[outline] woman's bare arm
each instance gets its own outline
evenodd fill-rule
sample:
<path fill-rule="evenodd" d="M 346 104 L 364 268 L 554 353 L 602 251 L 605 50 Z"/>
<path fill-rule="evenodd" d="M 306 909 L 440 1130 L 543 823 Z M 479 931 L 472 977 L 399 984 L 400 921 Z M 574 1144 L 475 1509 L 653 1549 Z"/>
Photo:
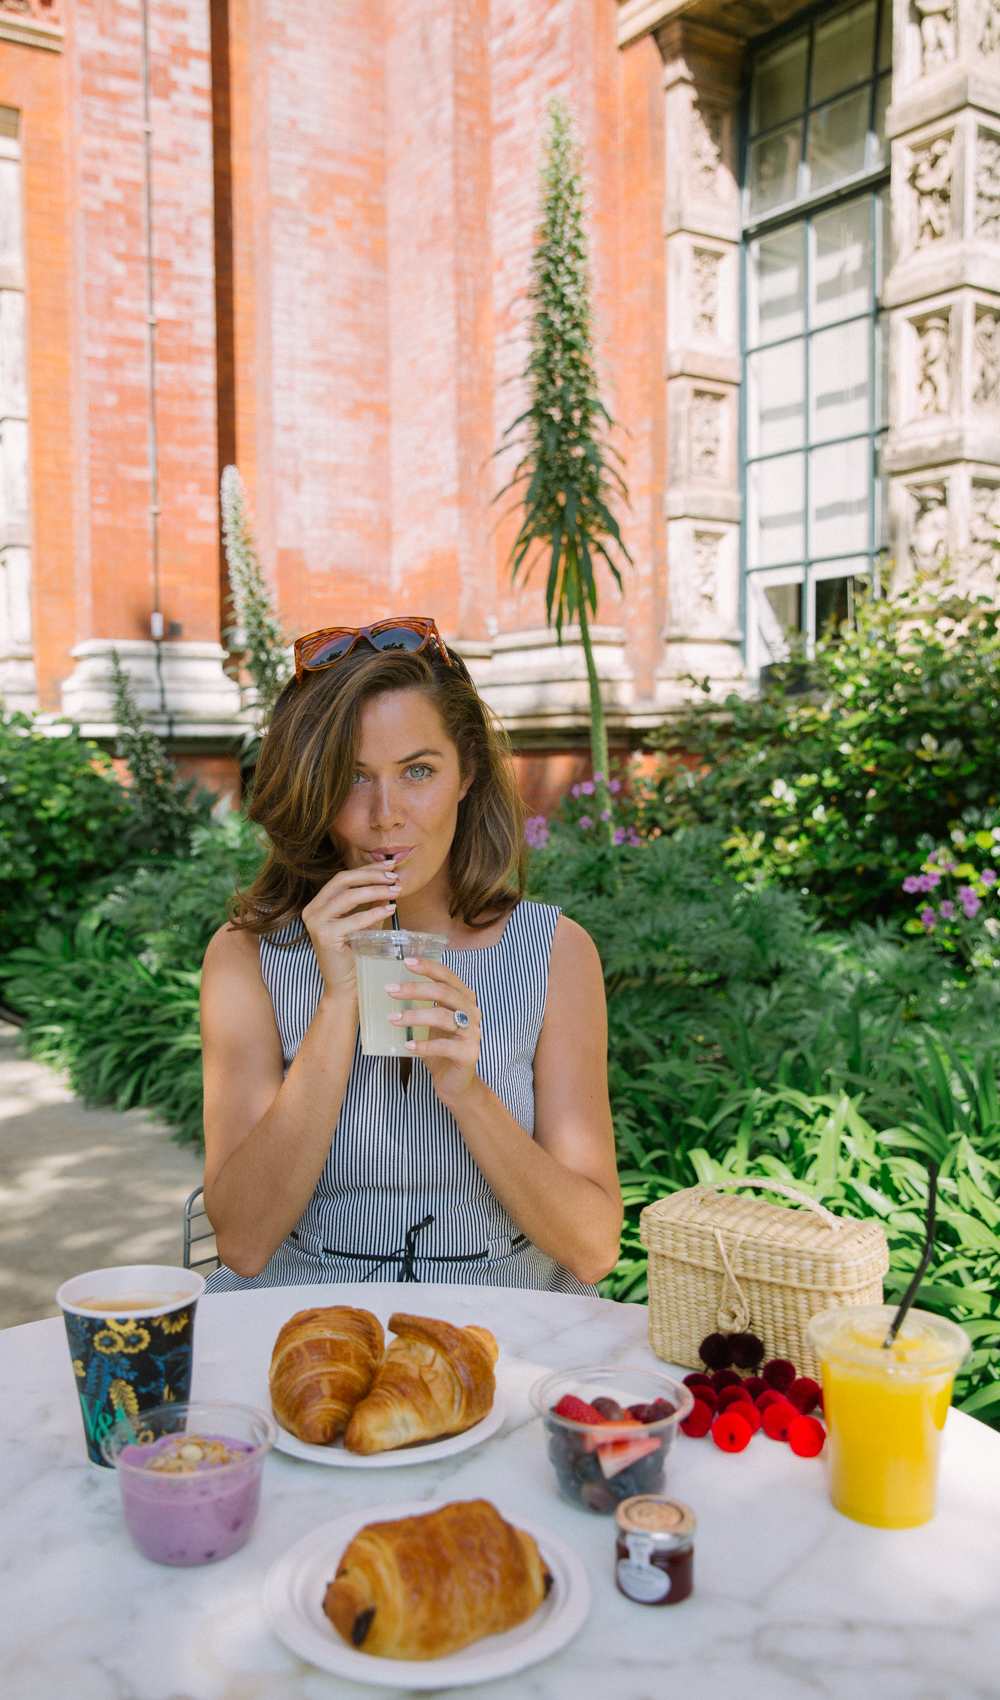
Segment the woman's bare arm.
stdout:
<path fill-rule="evenodd" d="M 617 1261 L 623 1211 L 618 1179 L 607 1080 L 607 1021 L 603 976 L 597 951 L 587 932 L 566 917 L 560 917 L 552 945 L 546 1011 L 534 1059 L 535 1137 L 530 1139 L 492 1091 L 477 1076 L 464 1097 L 449 1105 L 480 1168 L 509 1213 L 534 1243 L 585 1282 L 597 1282 Z"/>
<path fill-rule="evenodd" d="M 281 1046 L 270 998 L 260 974 L 258 937 L 224 926 L 212 938 L 205 958 L 201 993 L 205 1132 L 205 1205 L 216 1232 L 220 1258 L 241 1277 L 256 1275 L 301 1216 L 312 1195 L 328 1155 L 353 1056 L 357 1017 L 353 988 L 323 996 L 292 1065 L 284 1079 Z"/>

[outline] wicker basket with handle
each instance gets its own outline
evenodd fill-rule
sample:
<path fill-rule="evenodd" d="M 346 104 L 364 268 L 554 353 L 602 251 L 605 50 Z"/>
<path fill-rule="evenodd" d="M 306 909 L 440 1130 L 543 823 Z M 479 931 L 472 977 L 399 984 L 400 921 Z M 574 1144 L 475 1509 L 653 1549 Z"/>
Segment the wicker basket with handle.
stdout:
<path fill-rule="evenodd" d="M 879 1223 L 838 1217 L 815 1200 L 786 1184 L 756 1176 L 682 1190 L 646 1206 L 640 1216 L 640 1236 L 649 1253 L 648 1279 L 649 1341 L 654 1352 L 665 1361 L 688 1367 L 703 1367 L 698 1348 L 708 1333 L 752 1330 L 764 1343 L 766 1356 L 791 1358 L 802 1375 L 818 1376 L 818 1365 L 807 1343 L 806 1326 L 811 1316 L 830 1307 L 882 1303 L 882 1279 L 889 1265 L 885 1234 Z M 760 1199 L 733 1197 L 724 1188 L 762 1188 L 783 1194 L 807 1208 L 798 1211 Z"/>

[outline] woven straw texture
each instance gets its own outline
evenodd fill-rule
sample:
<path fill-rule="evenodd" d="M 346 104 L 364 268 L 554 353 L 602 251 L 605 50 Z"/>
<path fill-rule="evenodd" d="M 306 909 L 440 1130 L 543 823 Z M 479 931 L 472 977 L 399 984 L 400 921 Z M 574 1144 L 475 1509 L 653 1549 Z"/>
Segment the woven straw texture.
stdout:
<path fill-rule="evenodd" d="M 640 1216 L 640 1236 L 648 1251 L 649 1337 L 652 1350 L 663 1360 L 690 1368 L 703 1367 L 698 1348 L 708 1333 L 751 1330 L 763 1341 L 767 1357 L 788 1357 L 802 1374 L 818 1378 L 819 1367 L 806 1338 L 807 1321 L 819 1311 L 844 1305 L 881 1304 L 888 1254 L 884 1231 L 878 1223 L 838 1218 L 793 1189 L 756 1179 L 748 1184 L 786 1193 L 807 1208 L 791 1208 L 754 1197 L 739 1197 L 701 1186 L 680 1191 L 647 1206 Z"/>

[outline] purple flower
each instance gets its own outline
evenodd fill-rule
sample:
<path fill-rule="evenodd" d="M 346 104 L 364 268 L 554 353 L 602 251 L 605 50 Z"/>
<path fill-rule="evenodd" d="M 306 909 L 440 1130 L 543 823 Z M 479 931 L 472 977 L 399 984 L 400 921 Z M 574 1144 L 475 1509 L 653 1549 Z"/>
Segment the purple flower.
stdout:
<path fill-rule="evenodd" d="M 942 875 L 934 868 L 923 875 L 924 882 L 922 890 L 927 891 L 933 890 L 941 881 Z"/>
<path fill-rule="evenodd" d="M 594 783 L 603 783 L 605 776 L 602 772 L 598 771 L 593 774 Z"/>
<path fill-rule="evenodd" d="M 588 780 L 581 783 L 579 787 L 579 795 L 589 796 L 593 795 L 595 791 L 595 786 L 593 780 Z"/>
<path fill-rule="evenodd" d="M 585 830 L 590 829 L 593 825 L 593 819 L 588 815 L 584 814 L 579 817 L 577 824 L 579 828 Z"/>
<path fill-rule="evenodd" d="M 574 799 L 578 799 L 581 793 L 581 787 L 580 783 L 574 783 L 570 789 L 570 796 Z"/>
<path fill-rule="evenodd" d="M 902 883 L 902 887 L 903 891 L 909 894 L 916 894 L 924 889 L 921 882 L 921 876 L 911 874 L 905 877 Z"/>
<path fill-rule="evenodd" d="M 610 809 L 606 809 L 601 812 L 600 817 L 602 821 L 606 822 L 611 820 L 612 817 Z"/>
<path fill-rule="evenodd" d="M 998 877 L 996 871 L 991 868 L 984 868 L 979 876 L 982 884 L 988 887 L 996 884 Z"/>
<path fill-rule="evenodd" d="M 935 912 L 932 908 L 928 907 L 922 910 L 919 918 L 925 930 L 929 932 L 933 930 L 935 925 Z"/>
<path fill-rule="evenodd" d="M 949 920 L 956 914 L 955 904 L 950 900 L 947 899 L 942 901 L 939 907 L 939 913 L 942 919 Z"/>
<path fill-rule="evenodd" d="M 616 779 L 612 779 L 608 785 L 609 792 L 613 795 L 617 795 L 621 792 L 622 784 L 620 780 Z"/>
<path fill-rule="evenodd" d="M 614 845 L 618 846 L 622 845 L 626 838 L 626 830 L 621 827 L 617 827 L 613 834 L 613 841 Z"/>
<path fill-rule="evenodd" d="M 939 865 L 942 872 L 947 874 L 954 871 L 958 864 L 952 860 L 942 860 Z"/>
<path fill-rule="evenodd" d="M 545 815 L 537 815 L 526 818 L 524 832 L 525 841 L 530 848 L 542 848 L 548 841 L 550 836 L 547 821 Z"/>
<path fill-rule="evenodd" d="M 633 847 L 638 847 L 642 841 L 639 834 L 634 828 L 629 828 L 627 843 Z"/>
<path fill-rule="evenodd" d="M 969 888 L 964 888 L 959 894 L 966 919 L 971 919 L 976 915 L 981 907 L 981 899 Z M 963 895 L 963 891 L 968 894 Z"/>

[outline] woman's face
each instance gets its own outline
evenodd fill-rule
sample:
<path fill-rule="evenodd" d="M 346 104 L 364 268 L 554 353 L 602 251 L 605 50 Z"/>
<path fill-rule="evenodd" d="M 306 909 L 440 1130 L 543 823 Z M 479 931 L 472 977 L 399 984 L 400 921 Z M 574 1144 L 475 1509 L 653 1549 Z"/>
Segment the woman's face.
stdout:
<path fill-rule="evenodd" d="M 415 893 L 428 885 L 446 863 L 455 832 L 458 806 L 472 782 L 462 777 L 457 748 L 446 732 L 436 707 L 422 691 L 409 689 L 384 693 L 368 700 L 362 710 L 359 743 L 350 794 L 333 821 L 333 835 L 345 851 L 347 866 L 356 867 L 395 851 L 402 893 Z"/>

